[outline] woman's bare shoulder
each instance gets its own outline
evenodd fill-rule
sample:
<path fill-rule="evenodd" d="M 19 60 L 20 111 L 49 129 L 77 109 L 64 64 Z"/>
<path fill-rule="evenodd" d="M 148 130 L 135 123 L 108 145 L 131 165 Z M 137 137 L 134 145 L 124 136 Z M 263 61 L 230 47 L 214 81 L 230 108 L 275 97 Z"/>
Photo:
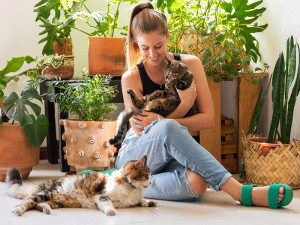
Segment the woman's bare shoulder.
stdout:
<path fill-rule="evenodd" d="M 128 82 L 137 81 L 138 78 L 139 80 L 139 72 L 137 67 L 134 67 L 130 69 L 125 72 L 122 76 L 122 82 Z"/>
<path fill-rule="evenodd" d="M 183 63 L 184 63 L 189 66 L 197 66 L 202 65 L 201 61 L 197 56 L 185 54 L 181 54 L 180 56 Z"/>

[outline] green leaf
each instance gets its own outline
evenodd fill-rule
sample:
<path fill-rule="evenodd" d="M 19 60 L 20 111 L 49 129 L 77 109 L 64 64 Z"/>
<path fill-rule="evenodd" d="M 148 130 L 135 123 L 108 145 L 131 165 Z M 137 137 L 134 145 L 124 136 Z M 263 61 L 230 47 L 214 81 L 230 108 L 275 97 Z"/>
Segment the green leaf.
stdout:
<path fill-rule="evenodd" d="M 231 41 L 230 42 L 227 38 L 225 41 L 225 47 L 229 48 L 227 49 L 231 49 L 235 48 L 235 44 Z"/>
<path fill-rule="evenodd" d="M 213 77 L 213 81 L 216 82 L 220 82 L 221 81 L 221 77 L 218 75 L 214 75 Z"/>
<path fill-rule="evenodd" d="M 222 1 L 220 5 L 221 8 L 225 10 L 225 12 L 229 13 L 230 15 L 233 9 L 232 4 L 228 3 L 224 1 Z"/>
<path fill-rule="evenodd" d="M 273 108 L 273 112 L 272 119 L 269 131 L 267 143 L 274 143 L 275 138 L 276 134 L 276 130 L 277 130 L 280 118 L 282 104 L 281 95 L 281 87 L 280 82 L 283 80 L 284 76 L 284 58 L 283 53 L 281 53 L 277 60 L 274 70 L 273 74 L 272 85 L 272 94 Z"/>
<path fill-rule="evenodd" d="M 211 56 L 211 51 L 209 49 L 205 49 L 202 53 L 202 56 L 207 59 L 208 58 Z"/>
<path fill-rule="evenodd" d="M 248 132 L 248 134 L 254 134 L 256 133 L 259 122 L 259 120 L 261 115 L 262 109 L 266 99 L 269 89 L 272 79 L 272 75 L 268 83 L 268 85 L 263 94 L 261 98 L 262 91 L 263 90 L 261 90 L 255 106 L 252 116 Z"/>
<path fill-rule="evenodd" d="M 300 87 L 300 67 L 298 66 L 298 70 L 296 78 L 292 92 L 288 101 L 287 117 L 286 122 L 287 120 L 286 128 L 285 143 L 289 143 L 290 139 L 291 129 L 293 121 L 294 106 L 295 106 L 297 96 L 299 95 Z M 299 66 L 300 64 L 300 49 L 298 44 L 297 43 L 298 53 L 298 64 Z"/>
<path fill-rule="evenodd" d="M 23 65 L 25 60 L 25 57 L 14 57 L 9 61 L 7 61 L 7 63 L 4 69 L 0 71 L 0 77 L 4 77 L 3 76 L 9 73 L 18 71 Z"/>
<path fill-rule="evenodd" d="M 241 51 L 239 49 L 235 48 L 233 48 L 232 51 L 234 57 L 236 57 L 240 55 Z"/>
<path fill-rule="evenodd" d="M 226 34 L 223 32 L 222 32 L 217 35 L 216 36 L 216 40 L 220 42 L 223 42 L 225 40 Z"/>
<path fill-rule="evenodd" d="M 38 148 L 43 142 L 48 132 L 48 128 L 49 124 L 47 117 L 44 115 L 39 115 L 41 116 L 37 117 L 37 121 L 33 115 L 31 115 L 32 123 L 28 124 L 24 126 L 24 131 L 25 135 L 30 143 L 35 147 Z"/>

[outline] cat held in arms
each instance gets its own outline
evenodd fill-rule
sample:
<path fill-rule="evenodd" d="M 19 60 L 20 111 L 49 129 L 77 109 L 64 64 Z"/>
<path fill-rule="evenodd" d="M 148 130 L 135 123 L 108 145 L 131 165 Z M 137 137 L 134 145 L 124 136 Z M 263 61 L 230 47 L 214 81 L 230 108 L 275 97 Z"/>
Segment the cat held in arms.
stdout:
<path fill-rule="evenodd" d="M 119 114 L 117 121 L 117 127 L 115 136 L 108 141 L 108 145 L 115 145 L 120 143 L 123 139 L 124 134 L 123 134 L 129 120 L 133 115 L 137 115 L 139 110 L 143 110 L 149 112 L 153 112 L 165 117 L 175 110 L 181 101 L 178 94 L 177 89 L 184 90 L 190 87 L 193 81 L 193 74 L 183 62 L 176 60 L 169 60 L 168 58 L 164 58 L 167 60 L 167 65 L 164 72 L 165 79 L 166 81 L 164 90 L 157 90 L 150 94 L 146 95 L 141 98 L 138 98 L 134 90 L 130 88 L 127 89 L 127 92 L 131 97 L 132 102 L 134 106 L 126 109 Z M 195 100 L 194 104 L 184 117 L 192 116 L 198 113 L 198 108 Z"/>
<path fill-rule="evenodd" d="M 12 210 L 19 217 L 29 209 L 35 209 L 47 214 L 51 214 L 51 209 L 62 208 L 97 208 L 107 215 L 112 216 L 116 214 L 116 208 L 124 208 L 136 206 L 149 207 L 155 207 L 157 202 L 144 200 L 142 197 L 143 190 L 151 184 L 150 180 L 151 174 L 149 169 L 146 165 L 147 159 L 147 155 L 136 161 L 129 161 L 124 164 L 121 169 L 113 172 L 111 176 L 105 174 L 93 172 L 79 175 L 73 175 L 58 179 L 50 180 L 34 186 L 30 186 L 22 185 L 22 179 L 17 169 L 10 169 L 5 180 L 9 185 L 8 196 L 24 200 Z"/>

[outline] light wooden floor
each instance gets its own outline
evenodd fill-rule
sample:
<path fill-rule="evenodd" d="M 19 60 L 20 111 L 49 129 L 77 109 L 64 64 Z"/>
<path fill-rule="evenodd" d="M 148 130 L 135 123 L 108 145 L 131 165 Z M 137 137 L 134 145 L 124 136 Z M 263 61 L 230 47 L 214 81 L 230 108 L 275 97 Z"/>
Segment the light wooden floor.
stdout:
<path fill-rule="evenodd" d="M 197 225 L 202 224 L 207 225 L 211 224 L 215 225 L 238 224 L 268 224 L 277 225 L 275 224 L 294 225 L 299 224 L 300 218 L 300 190 L 294 191 L 294 199 L 291 204 L 284 208 L 273 210 L 267 208 L 257 207 L 246 207 L 233 200 L 225 192 L 216 192 L 212 190 L 208 190 L 201 202 L 195 203 L 164 201 L 158 201 L 158 206 L 155 208 L 139 208 L 119 209 L 116 216 L 112 217 L 106 216 L 98 210 L 84 209 L 59 209 L 53 210 L 51 215 L 47 215 L 34 210 L 27 212 L 21 217 L 16 216 L 11 213 L 12 208 L 21 201 L 20 200 L 9 198 L 6 193 L 8 184 L 0 182 L 0 225 L 10 225 L 14 224 L 19 225 L 59 225 L 63 224 L 68 225 L 91 225 L 114 224 L 123 225 L 127 224 L 164 225 L 180 225 L 184 224 L 193 225 Z M 59 165 L 50 165 L 47 160 L 42 160 L 39 165 L 34 168 L 27 182 L 37 183 L 43 180 L 64 176 L 59 170 Z"/>

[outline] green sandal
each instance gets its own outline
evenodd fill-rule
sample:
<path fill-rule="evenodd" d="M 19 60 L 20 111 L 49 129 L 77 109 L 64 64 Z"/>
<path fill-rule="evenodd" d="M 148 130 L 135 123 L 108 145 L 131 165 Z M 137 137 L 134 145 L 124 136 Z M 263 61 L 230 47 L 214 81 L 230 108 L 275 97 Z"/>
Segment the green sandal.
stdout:
<path fill-rule="evenodd" d="M 293 198 L 293 191 L 291 187 L 285 184 L 273 184 L 269 186 L 268 194 L 268 198 L 269 208 L 273 209 L 277 209 L 277 208 L 288 205 L 292 200 Z M 252 200 L 251 191 L 253 187 L 258 187 L 255 185 L 244 185 L 242 189 L 242 204 L 246 206 L 252 206 Z M 277 200 L 279 188 L 282 186 L 284 189 L 284 196 L 281 202 L 279 204 Z"/>

